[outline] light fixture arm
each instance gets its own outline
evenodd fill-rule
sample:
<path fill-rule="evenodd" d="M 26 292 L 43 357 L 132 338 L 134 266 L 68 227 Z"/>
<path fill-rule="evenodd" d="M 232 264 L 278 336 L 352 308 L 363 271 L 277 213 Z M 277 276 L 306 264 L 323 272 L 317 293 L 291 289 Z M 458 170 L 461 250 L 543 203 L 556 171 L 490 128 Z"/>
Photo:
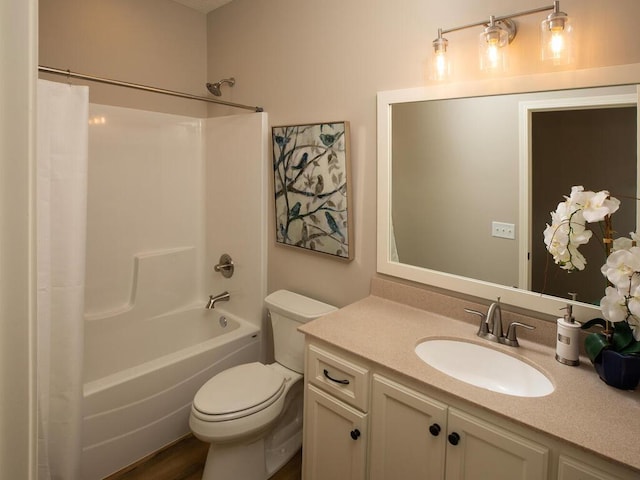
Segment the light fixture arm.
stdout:
<path fill-rule="evenodd" d="M 456 27 L 446 29 L 438 28 L 438 38 L 441 38 L 443 34 L 445 34 L 479 26 L 487 26 L 491 24 L 491 19 L 495 24 L 506 20 L 510 20 L 514 18 L 528 15 L 552 10 L 556 13 L 559 13 L 559 0 L 555 0 L 553 5 L 550 5 L 515 13 L 501 16 L 490 16 L 489 19 Z"/>

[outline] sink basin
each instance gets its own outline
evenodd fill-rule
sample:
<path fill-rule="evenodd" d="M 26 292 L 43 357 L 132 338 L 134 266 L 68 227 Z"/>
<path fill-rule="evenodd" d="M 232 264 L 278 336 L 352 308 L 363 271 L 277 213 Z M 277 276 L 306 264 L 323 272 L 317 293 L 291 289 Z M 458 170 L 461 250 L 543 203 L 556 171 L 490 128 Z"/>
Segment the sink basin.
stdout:
<path fill-rule="evenodd" d="M 434 368 L 461 381 L 496 392 L 514 396 L 529 397 L 538 397 L 548 395 L 554 391 L 554 386 L 546 376 L 534 367 L 516 358 L 491 348 L 463 341 L 443 339 L 430 339 L 422 342 L 416 346 L 415 351 L 420 359 Z"/>

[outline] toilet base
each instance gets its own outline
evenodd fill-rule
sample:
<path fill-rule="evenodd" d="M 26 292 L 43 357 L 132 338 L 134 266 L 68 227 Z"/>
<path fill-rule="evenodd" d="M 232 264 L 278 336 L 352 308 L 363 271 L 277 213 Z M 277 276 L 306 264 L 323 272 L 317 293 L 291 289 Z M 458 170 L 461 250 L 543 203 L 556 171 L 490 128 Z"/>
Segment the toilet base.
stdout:
<path fill-rule="evenodd" d="M 267 480 L 289 461 L 300 450 L 302 443 L 302 422 L 303 382 L 299 381 L 292 387 L 285 404 L 284 412 L 270 429 L 248 439 L 237 441 L 219 443 L 215 442 L 210 445 L 203 474 L 202 480 Z"/>
<path fill-rule="evenodd" d="M 261 438 L 250 444 L 245 445 L 233 444 L 214 444 L 209 447 L 205 467 L 203 473 L 202 480 L 266 480 L 272 476 L 299 452 L 301 445 L 301 432 L 290 439 L 284 444 L 271 450 L 267 444 L 269 439 Z"/>
<path fill-rule="evenodd" d="M 248 445 L 236 444 L 212 444 L 209 449 L 203 474 L 202 480 L 233 480 L 237 479 L 256 480 L 263 480 L 267 478 L 264 444 L 264 440 L 262 438 Z M 251 462 L 246 460 L 251 458 Z"/>

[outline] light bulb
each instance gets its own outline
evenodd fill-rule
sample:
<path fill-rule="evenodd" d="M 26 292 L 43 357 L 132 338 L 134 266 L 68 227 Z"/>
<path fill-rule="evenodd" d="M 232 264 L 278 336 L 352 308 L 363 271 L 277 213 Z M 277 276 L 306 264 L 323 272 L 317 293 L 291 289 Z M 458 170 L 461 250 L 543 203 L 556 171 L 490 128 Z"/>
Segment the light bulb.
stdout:
<path fill-rule="evenodd" d="M 492 73 L 506 71 L 507 63 L 507 51 L 509 43 L 509 36 L 508 32 L 497 24 L 492 22 L 484 29 L 479 38 L 479 47 L 480 67 L 483 71 Z"/>
<path fill-rule="evenodd" d="M 486 65 L 488 69 L 494 70 L 498 68 L 500 59 L 500 55 L 498 49 L 500 48 L 495 44 L 489 44 L 486 50 L 486 58 L 487 62 Z"/>
<path fill-rule="evenodd" d="M 550 43 L 550 50 L 554 57 L 559 57 L 564 50 L 565 46 L 564 36 L 559 32 L 552 32 Z"/>
<path fill-rule="evenodd" d="M 431 68 L 431 74 L 430 76 L 432 80 L 441 81 L 446 80 L 450 74 L 450 64 L 447 52 L 448 41 L 441 36 L 441 32 L 439 30 L 439 35 L 437 39 L 433 41 L 434 54 L 432 59 Z"/>
<path fill-rule="evenodd" d="M 572 41 L 573 28 L 568 16 L 564 12 L 554 11 L 546 19 L 541 22 L 541 59 L 546 62 L 556 65 L 567 65 L 573 62 Z"/>

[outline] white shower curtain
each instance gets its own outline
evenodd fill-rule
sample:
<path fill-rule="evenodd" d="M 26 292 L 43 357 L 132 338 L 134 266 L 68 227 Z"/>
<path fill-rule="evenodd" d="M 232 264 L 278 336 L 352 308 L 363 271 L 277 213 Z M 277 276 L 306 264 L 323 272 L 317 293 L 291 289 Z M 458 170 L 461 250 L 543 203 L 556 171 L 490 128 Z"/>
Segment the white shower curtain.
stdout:
<path fill-rule="evenodd" d="M 38 343 L 39 480 L 76 480 L 80 478 L 79 472 L 81 451 L 83 332 L 86 221 L 88 127 L 88 88 L 38 80 L 37 165 L 37 233 L 38 293 L 37 297 Z"/>

